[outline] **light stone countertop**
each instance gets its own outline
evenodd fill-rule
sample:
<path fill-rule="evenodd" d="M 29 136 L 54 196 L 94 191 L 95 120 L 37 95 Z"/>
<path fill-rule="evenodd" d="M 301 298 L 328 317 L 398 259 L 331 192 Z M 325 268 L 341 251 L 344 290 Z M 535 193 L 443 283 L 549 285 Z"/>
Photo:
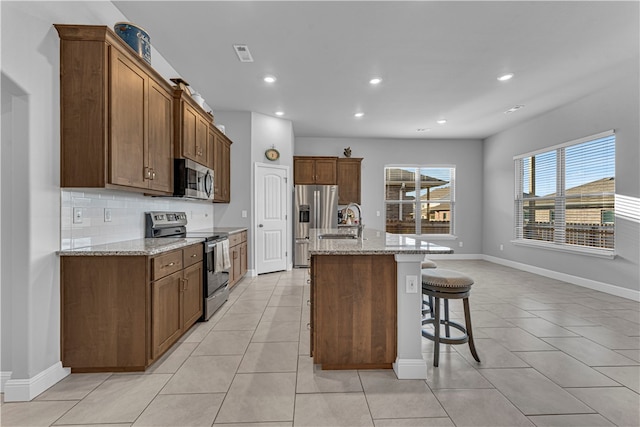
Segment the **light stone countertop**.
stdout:
<path fill-rule="evenodd" d="M 247 231 L 249 229 L 246 227 L 237 226 L 235 227 L 215 227 L 206 229 L 192 230 L 187 231 L 190 232 L 210 232 L 213 234 L 235 234 L 243 231 Z"/>
<path fill-rule="evenodd" d="M 167 237 L 163 238 L 146 238 L 119 242 L 58 251 L 58 256 L 151 256 L 199 243 L 203 242 L 204 238 L 180 238 Z"/>
<path fill-rule="evenodd" d="M 403 235 L 387 233 L 376 229 L 364 229 L 363 238 L 359 239 L 320 239 L 316 236 L 322 234 L 351 233 L 355 230 L 346 230 L 342 228 L 335 228 L 331 229 L 310 229 L 309 254 L 314 255 L 373 255 L 396 254 L 443 254 L 454 253 L 451 248 L 427 242 L 416 238 Z"/>

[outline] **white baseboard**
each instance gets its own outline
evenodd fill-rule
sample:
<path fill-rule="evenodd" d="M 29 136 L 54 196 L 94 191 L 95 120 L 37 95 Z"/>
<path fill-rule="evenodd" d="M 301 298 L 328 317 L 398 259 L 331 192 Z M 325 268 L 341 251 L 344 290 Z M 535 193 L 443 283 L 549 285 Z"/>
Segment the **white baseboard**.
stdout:
<path fill-rule="evenodd" d="M 427 369 L 426 362 L 423 358 L 417 359 L 401 359 L 398 357 L 393 365 L 394 372 L 395 372 L 398 379 L 427 379 Z"/>
<path fill-rule="evenodd" d="M 8 379 L 4 384 L 4 402 L 30 401 L 37 396 L 70 374 L 70 368 L 64 368 L 61 362 L 58 362 L 31 378 L 25 379 Z"/>
<path fill-rule="evenodd" d="M 498 264 L 529 272 L 554 279 L 563 281 L 580 286 L 617 296 L 635 301 L 640 301 L 640 291 L 625 288 L 576 276 L 550 270 L 521 263 L 487 255 L 483 255 L 481 259 Z"/>
<path fill-rule="evenodd" d="M 5 383 L 10 379 L 12 375 L 12 371 L 1 371 L 0 374 L 0 392 L 4 394 L 4 391 Z"/>

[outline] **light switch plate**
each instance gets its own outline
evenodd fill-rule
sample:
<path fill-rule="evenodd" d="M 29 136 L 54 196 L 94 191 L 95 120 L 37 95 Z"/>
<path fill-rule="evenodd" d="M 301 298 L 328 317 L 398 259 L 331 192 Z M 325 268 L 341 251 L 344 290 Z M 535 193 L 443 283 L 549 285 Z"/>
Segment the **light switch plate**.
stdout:
<path fill-rule="evenodd" d="M 406 278 L 406 293 L 417 293 L 418 291 L 417 280 L 417 276 L 415 275 L 407 275 Z"/>
<path fill-rule="evenodd" d="M 82 208 L 76 207 L 74 208 L 73 209 L 73 223 L 77 224 L 81 224 L 83 221 L 83 213 Z"/>

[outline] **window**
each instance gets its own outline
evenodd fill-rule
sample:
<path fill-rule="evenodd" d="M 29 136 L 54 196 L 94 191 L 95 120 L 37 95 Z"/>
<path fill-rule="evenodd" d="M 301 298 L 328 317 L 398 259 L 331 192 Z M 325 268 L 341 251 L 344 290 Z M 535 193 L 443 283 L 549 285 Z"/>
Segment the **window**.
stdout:
<path fill-rule="evenodd" d="M 614 249 L 615 185 L 615 135 L 612 130 L 599 134 L 573 141 L 539 152 L 526 154 L 515 158 L 515 222 L 515 243 L 526 242 L 559 246 L 566 248 L 585 249 L 612 255 Z"/>
<path fill-rule="evenodd" d="M 434 167 L 426 166 L 420 167 L 394 166 L 385 168 L 386 232 L 398 234 L 430 234 L 449 235 L 453 234 L 455 167 Z"/>

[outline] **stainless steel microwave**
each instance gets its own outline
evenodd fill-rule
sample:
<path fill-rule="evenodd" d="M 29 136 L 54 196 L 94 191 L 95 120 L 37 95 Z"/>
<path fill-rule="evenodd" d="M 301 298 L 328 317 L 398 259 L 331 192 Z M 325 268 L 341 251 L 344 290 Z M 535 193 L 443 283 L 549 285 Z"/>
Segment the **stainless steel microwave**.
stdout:
<path fill-rule="evenodd" d="M 214 195 L 213 188 L 214 171 L 204 166 L 189 159 L 175 159 L 174 170 L 174 196 L 194 199 L 209 200 L 213 200 Z"/>

